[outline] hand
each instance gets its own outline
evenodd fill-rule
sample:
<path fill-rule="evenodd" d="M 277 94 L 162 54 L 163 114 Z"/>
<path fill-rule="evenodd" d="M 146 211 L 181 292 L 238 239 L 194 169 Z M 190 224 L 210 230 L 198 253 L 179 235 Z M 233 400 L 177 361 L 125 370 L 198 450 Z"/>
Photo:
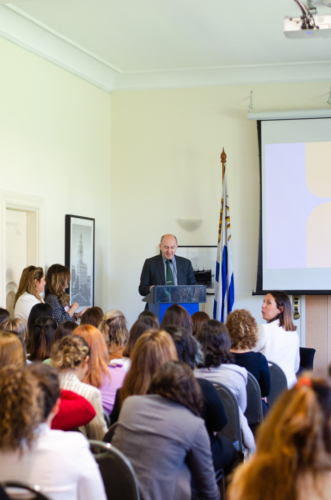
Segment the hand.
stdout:
<path fill-rule="evenodd" d="M 87 307 L 83 309 L 78 313 L 76 313 L 76 315 L 77 319 L 81 317 L 85 312 L 85 311 L 89 309 L 91 307 Z"/>
<path fill-rule="evenodd" d="M 149 289 L 150 292 L 152 288 L 156 286 L 154 285 L 152 285 Z"/>
<path fill-rule="evenodd" d="M 74 302 L 71 306 L 68 312 L 71 317 L 74 315 L 75 311 L 79 308 L 79 304 L 76 302 Z"/>

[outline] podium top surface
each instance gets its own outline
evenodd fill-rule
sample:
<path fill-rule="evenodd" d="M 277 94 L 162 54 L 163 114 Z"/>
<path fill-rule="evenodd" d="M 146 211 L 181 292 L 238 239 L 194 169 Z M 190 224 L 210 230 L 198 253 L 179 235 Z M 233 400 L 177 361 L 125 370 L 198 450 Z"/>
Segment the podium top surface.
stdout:
<path fill-rule="evenodd" d="M 196 285 L 192 286 L 188 285 L 168 286 L 162 286 L 158 285 L 153 287 L 150 293 L 142 300 L 145 302 L 157 304 L 166 303 L 205 303 L 207 298 L 206 291 L 206 287 L 201 285 Z"/>

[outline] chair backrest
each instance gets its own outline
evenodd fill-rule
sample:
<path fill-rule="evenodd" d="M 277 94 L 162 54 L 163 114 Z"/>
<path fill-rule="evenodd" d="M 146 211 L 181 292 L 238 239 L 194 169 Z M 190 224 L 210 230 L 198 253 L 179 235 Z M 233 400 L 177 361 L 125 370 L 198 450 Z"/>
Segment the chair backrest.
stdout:
<path fill-rule="evenodd" d="M 110 426 L 107 432 L 103 438 L 103 442 L 110 443 L 111 443 L 111 441 L 115 432 L 116 428 L 118 424 L 116 421 L 115 423 Z"/>
<path fill-rule="evenodd" d="M 47 496 L 41 492 L 41 488 L 37 485 L 30 486 L 26 484 L 16 481 L 5 481 L 1 482 L 1 486 L 10 499 L 15 500 L 50 500 Z"/>
<path fill-rule="evenodd" d="M 271 383 L 270 388 L 270 392 L 267 398 L 267 401 L 270 407 L 272 406 L 282 392 L 287 389 L 287 381 L 286 376 L 282 369 L 275 363 L 268 360 L 268 362 L 270 373 L 270 379 Z"/>
<path fill-rule="evenodd" d="M 119 500 L 140 500 L 137 478 L 129 460 L 118 450 L 107 442 L 107 444 L 99 441 L 91 440 L 89 441 L 91 450 L 99 466 L 105 487 L 108 500 L 114 499 Z"/>
<path fill-rule="evenodd" d="M 300 368 L 302 368 L 306 370 L 313 370 L 313 366 L 314 358 L 316 351 L 316 350 L 312 348 L 308 348 L 300 347 Z"/>
<path fill-rule="evenodd" d="M 233 443 L 238 442 L 238 449 L 241 451 L 243 448 L 241 427 L 240 426 L 239 413 L 238 404 L 236 398 L 232 392 L 224 384 L 214 384 L 216 389 L 222 400 L 228 421 L 227 425 L 218 433 L 230 439 Z"/>
<path fill-rule="evenodd" d="M 247 376 L 248 375 L 246 388 L 247 394 L 247 405 L 245 413 L 247 420 L 249 425 L 255 425 L 260 423 L 263 419 L 262 405 L 261 398 L 261 392 L 259 384 L 255 377 L 249 372 L 247 372 Z"/>

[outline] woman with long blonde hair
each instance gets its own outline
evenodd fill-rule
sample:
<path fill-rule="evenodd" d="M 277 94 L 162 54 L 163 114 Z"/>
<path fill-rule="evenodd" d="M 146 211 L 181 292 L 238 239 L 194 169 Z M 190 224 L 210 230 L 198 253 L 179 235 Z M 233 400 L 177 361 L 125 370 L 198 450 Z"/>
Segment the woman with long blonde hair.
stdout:
<path fill-rule="evenodd" d="M 131 367 L 125 378 L 123 386 L 117 393 L 113 412 L 111 416 L 111 423 L 117 422 L 120 408 L 126 398 L 133 395 L 143 395 L 147 394 L 152 377 L 160 366 L 165 363 L 172 360 L 178 360 L 177 351 L 174 343 L 170 335 L 166 331 L 149 330 L 142 335 L 137 341 L 131 354 Z"/>
<path fill-rule="evenodd" d="M 42 267 L 29 266 L 23 270 L 17 292 L 15 296 L 14 309 L 14 314 L 16 318 L 19 318 L 27 322 L 32 307 L 36 304 L 43 303 L 43 300 L 40 295 L 44 291 L 45 281 L 44 271 Z"/>
<path fill-rule="evenodd" d="M 83 378 L 83 382 L 92 385 L 100 390 L 102 399 L 102 403 L 104 410 L 108 415 L 112 412 L 115 400 L 116 392 L 123 384 L 126 373 L 122 367 L 110 365 L 108 359 L 108 352 L 106 343 L 100 331 L 92 325 L 84 324 L 75 329 L 75 335 L 82 337 L 86 342 L 90 350 L 90 369 Z"/>
<path fill-rule="evenodd" d="M 330 425 L 331 411 L 331 385 L 323 379 L 305 376 L 301 378 L 291 390 L 283 393 L 258 431 L 257 444 L 257 450 L 251 460 L 237 470 L 230 488 L 229 500 L 296 500 L 330 499 L 331 483 L 331 429 Z"/>

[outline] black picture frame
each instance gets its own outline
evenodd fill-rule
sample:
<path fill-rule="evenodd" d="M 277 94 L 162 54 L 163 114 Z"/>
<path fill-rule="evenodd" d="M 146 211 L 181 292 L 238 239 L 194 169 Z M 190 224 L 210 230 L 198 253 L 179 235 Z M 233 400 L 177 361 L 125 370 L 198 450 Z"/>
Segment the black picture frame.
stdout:
<path fill-rule="evenodd" d="M 70 303 L 78 302 L 80 307 L 78 311 L 86 307 L 94 307 L 94 301 L 95 263 L 95 219 L 91 218 L 67 214 L 65 217 L 65 265 L 70 268 L 71 276 L 71 280 L 69 286 Z"/>
<path fill-rule="evenodd" d="M 204 245 L 184 246 L 181 245 L 177 247 L 176 255 L 187 258 L 191 261 L 194 272 L 198 285 L 204 285 L 207 289 L 207 295 L 215 295 L 215 275 L 216 267 L 217 245 L 211 246 Z M 210 275 L 206 274 L 210 272 Z M 201 268 L 199 268 L 199 263 Z"/>

